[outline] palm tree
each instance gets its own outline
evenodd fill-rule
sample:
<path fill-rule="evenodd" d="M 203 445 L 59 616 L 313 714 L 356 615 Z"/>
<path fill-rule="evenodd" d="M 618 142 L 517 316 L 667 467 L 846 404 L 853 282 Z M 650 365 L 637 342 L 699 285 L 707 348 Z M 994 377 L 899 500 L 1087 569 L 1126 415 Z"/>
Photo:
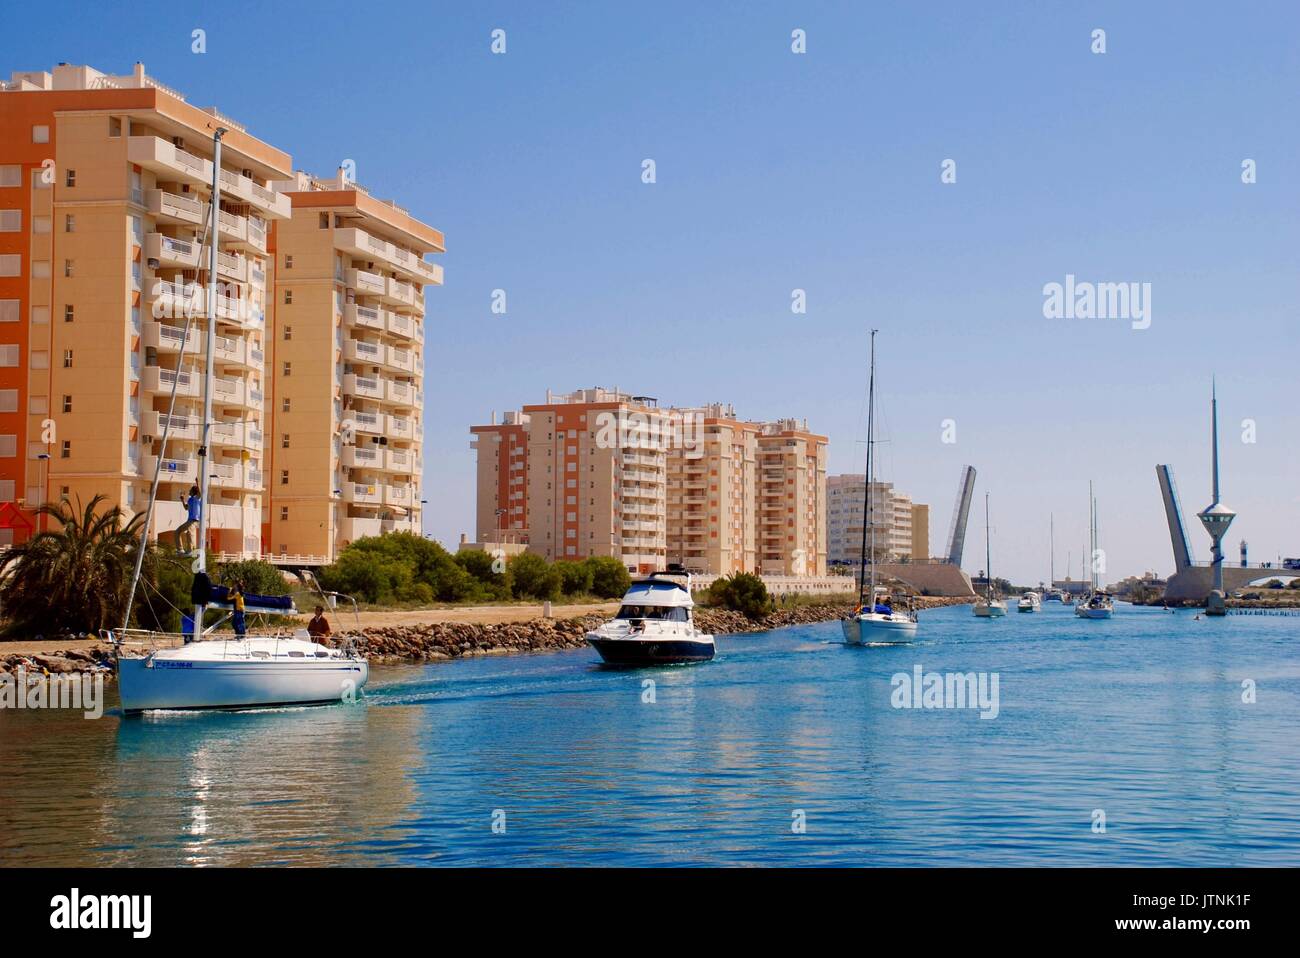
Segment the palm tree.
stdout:
<path fill-rule="evenodd" d="M 99 512 L 105 496 L 96 494 L 78 513 L 66 500 L 41 506 L 36 513 L 50 517 L 58 528 L 40 532 L 27 541 L 0 554 L 0 613 L 5 618 L 4 632 L 19 635 L 95 632 L 121 624 L 145 515 L 140 512 L 127 521 L 119 505 Z M 151 582 L 157 574 L 155 549 L 148 546 L 142 577 Z"/>

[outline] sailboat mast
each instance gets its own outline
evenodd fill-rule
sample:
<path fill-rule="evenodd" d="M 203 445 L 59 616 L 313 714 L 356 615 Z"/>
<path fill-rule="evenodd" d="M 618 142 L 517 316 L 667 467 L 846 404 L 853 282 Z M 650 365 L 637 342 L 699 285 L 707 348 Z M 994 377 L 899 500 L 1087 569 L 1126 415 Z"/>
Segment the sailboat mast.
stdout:
<path fill-rule="evenodd" d="M 1054 514 L 1049 514 L 1049 521 L 1049 589 L 1054 589 Z"/>
<path fill-rule="evenodd" d="M 870 595 L 874 598 L 875 577 L 874 560 L 874 527 L 872 523 L 871 490 L 871 481 L 874 462 L 873 453 L 874 431 L 874 341 L 877 330 L 873 329 L 870 333 L 870 353 L 868 411 L 867 454 L 864 475 L 864 519 L 859 577 L 859 604 L 863 605 L 863 593 L 867 583 L 866 565 L 868 558 L 868 541 L 872 552 L 871 565 Z"/>
<path fill-rule="evenodd" d="M 989 495 L 986 491 L 986 597 L 987 601 L 992 602 L 993 589 L 992 587 L 991 554 L 989 512 Z"/>
<path fill-rule="evenodd" d="M 196 576 L 206 573 L 206 552 L 209 521 L 209 492 L 210 480 L 209 449 L 213 412 L 213 385 L 215 370 L 215 329 L 217 296 L 218 222 L 220 203 L 220 181 L 222 137 L 227 129 L 219 127 L 213 132 L 213 176 L 210 200 L 211 210 L 208 287 L 206 304 L 206 355 L 203 400 L 204 409 L 201 440 L 197 461 L 200 472 L 200 515 L 197 542 L 197 554 L 193 567 Z M 198 641 L 202 636 L 206 601 L 195 604 L 193 626 L 193 640 Z"/>

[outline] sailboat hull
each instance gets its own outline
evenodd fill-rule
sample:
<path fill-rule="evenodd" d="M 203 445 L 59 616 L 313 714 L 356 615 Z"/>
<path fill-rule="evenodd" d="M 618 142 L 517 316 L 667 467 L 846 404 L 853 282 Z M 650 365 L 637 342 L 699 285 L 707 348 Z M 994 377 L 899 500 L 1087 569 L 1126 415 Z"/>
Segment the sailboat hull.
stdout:
<path fill-rule="evenodd" d="M 989 618 L 1004 617 L 1007 613 L 1006 605 L 999 602 L 989 603 L 981 601 L 976 603 L 973 610 L 975 616 Z"/>
<path fill-rule="evenodd" d="M 889 615 L 878 613 L 864 613 L 842 619 L 842 626 L 845 642 L 852 645 L 897 644 L 909 643 L 915 638 L 917 631 L 917 622 L 911 618 L 897 614 Z"/>
<path fill-rule="evenodd" d="M 281 640 L 282 654 L 276 655 L 271 639 L 249 639 L 247 643 L 201 642 L 139 658 L 118 658 L 119 693 L 125 714 L 154 710 L 235 709 L 332 703 L 354 699 L 368 681 L 368 663 L 363 659 L 344 657 L 302 640 Z M 325 657 L 317 657 L 315 651 L 305 652 L 300 646 L 322 651 Z M 222 646 L 230 646 L 230 655 L 223 654 Z"/>

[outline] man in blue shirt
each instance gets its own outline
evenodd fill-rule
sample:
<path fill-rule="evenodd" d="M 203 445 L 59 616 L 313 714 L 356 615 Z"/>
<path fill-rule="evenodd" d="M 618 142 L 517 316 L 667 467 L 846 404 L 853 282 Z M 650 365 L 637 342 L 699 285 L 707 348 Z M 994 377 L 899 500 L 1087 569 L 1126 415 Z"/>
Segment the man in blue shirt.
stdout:
<path fill-rule="evenodd" d="M 187 519 L 178 528 L 176 532 L 177 547 L 186 555 L 194 551 L 190 536 L 190 529 L 200 521 L 202 509 L 199 486 L 192 486 L 188 498 L 184 496 L 180 497 L 187 510 Z"/>

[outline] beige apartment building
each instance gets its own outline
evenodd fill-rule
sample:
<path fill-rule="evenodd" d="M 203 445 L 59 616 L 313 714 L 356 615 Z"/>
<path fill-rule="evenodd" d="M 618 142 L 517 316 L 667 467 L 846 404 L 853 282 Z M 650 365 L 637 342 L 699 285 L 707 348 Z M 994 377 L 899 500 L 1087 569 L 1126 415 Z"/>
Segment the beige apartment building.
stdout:
<path fill-rule="evenodd" d="M 806 425 L 792 420 L 768 424 L 740 421 L 728 405 L 660 409 L 654 399 L 595 387 L 560 396 L 548 394 L 547 402 L 507 414 L 503 422 L 470 427 L 477 458 L 476 536 L 479 543 L 520 542 L 549 559 L 579 559 L 594 555 L 616 555 L 635 573 L 678 562 L 695 572 L 715 574 L 752 570 L 774 575 L 825 575 L 826 559 L 824 508 L 826 438 L 808 433 Z M 768 490 L 760 488 L 760 468 L 765 456 L 770 474 Z"/>
<path fill-rule="evenodd" d="M 210 547 L 222 553 L 257 554 L 261 544 L 264 477 L 268 259 L 271 225 L 290 216 L 290 200 L 270 186 L 291 174 L 291 158 L 215 111 L 192 106 L 180 93 L 154 81 L 138 63 L 132 75 L 112 76 L 84 66 L 59 65 L 51 72 L 16 73 L 0 89 L 0 511 L 5 541 L 30 535 L 34 508 L 54 497 L 86 501 L 98 493 L 130 513 L 144 508 L 157 464 L 162 480 L 153 527 L 164 537 L 183 520 L 182 496 L 200 479 L 197 455 L 202 431 L 202 356 L 206 334 L 208 260 L 199 252 L 214 202 L 218 209 L 214 417 L 210 453 Z M 213 131 L 225 127 L 218 195 L 213 196 Z"/>
<path fill-rule="evenodd" d="M 267 543 L 276 554 L 333 558 L 341 548 L 360 538 L 392 531 L 420 532 L 422 459 L 425 287 L 442 283 L 442 267 L 424 260 L 425 254 L 445 252 L 443 235 L 391 201 L 380 200 L 342 175 L 326 180 L 300 173 L 275 185 L 292 205 L 292 218 L 278 223 L 271 242 L 274 261 L 273 339 L 270 343 L 270 439 L 267 451 Z"/>
<path fill-rule="evenodd" d="M 713 404 L 702 407 L 673 410 L 681 423 L 682 442 L 674 443 L 667 453 L 667 501 L 666 506 L 667 562 L 679 563 L 692 572 L 727 574 L 738 571 L 753 571 L 757 566 L 757 467 L 759 423 L 738 421 L 731 405 Z"/>
<path fill-rule="evenodd" d="M 926 559 L 929 555 L 929 505 L 913 503 L 910 497 L 896 490 L 890 482 L 876 482 L 871 484 L 871 506 L 875 535 L 876 557 L 883 562 L 900 562 Z M 831 564 L 856 566 L 861 559 L 864 521 L 864 484 L 863 475 L 830 476 L 827 481 L 827 522 L 829 542 L 829 559 Z"/>

